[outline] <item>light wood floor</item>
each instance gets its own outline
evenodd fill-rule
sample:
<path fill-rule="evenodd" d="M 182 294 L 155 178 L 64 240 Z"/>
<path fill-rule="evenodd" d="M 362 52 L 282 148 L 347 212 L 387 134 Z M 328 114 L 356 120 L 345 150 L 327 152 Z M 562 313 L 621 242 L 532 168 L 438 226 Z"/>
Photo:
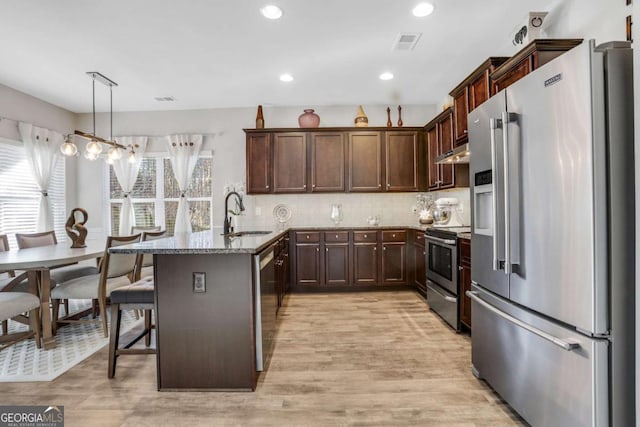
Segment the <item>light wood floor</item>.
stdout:
<path fill-rule="evenodd" d="M 524 424 L 486 384 L 475 379 L 471 374 L 470 339 L 467 335 L 457 335 L 427 308 L 425 301 L 412 291 L 293 295 L 288 296 L 280 316 L 279 331 L 271 364 L 254 393 L 156 392 L 155 356 L 129 356 L 120 358 L 115 380 L 107 380 L 107 351 L 103 349 L 51 383 L 13 383 L 0 385 L 0 405 L 17 404 L 64 405 L 66 426 L 210 426 L 214 425 L 319 426 L 417 425 L 424 426 L 511 426 Z"/>

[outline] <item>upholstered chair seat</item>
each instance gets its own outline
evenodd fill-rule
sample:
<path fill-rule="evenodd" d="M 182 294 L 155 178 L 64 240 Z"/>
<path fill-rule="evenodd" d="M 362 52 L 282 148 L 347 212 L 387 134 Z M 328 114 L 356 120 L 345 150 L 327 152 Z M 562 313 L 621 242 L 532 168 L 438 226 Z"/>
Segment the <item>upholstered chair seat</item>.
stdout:
<path fill-rule="evenodd" d="M 101 277 L 100 273 L 93 275 L 80 277 L 61 283 L 51 290 L 51 299 L 92 299 L 97 298 Z M 125 276 L 111 278 L 106 280 L 106 296 L 109 297 L 112 290 L 125 286 L 131 283 L 129 279 Z"/>

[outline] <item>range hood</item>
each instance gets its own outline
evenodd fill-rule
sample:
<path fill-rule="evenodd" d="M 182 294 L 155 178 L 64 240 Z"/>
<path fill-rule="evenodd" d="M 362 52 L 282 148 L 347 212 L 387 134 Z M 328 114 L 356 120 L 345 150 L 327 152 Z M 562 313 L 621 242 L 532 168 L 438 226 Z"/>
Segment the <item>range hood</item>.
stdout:
<path fill-rule="evenodd" d="M 438 164 L 467 163 L 469 163 L 470 154 L 469 147 L 468 143 L 457 147 L 437 157 L 435 163 Z"/>

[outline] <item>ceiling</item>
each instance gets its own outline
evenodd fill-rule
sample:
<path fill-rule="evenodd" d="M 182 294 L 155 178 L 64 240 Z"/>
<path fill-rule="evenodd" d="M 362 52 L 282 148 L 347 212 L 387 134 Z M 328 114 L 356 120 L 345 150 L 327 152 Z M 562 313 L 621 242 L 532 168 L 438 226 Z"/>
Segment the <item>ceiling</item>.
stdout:
<path fill-rule="evenodd" d="M 84 72 L 97 70 L 119 84 L 113 91 L 113 111 L 138 111 L 246 107 L 255 105 L 292 106 L 379 104 L 440 104 L 447 93 L 489 56 L 509 56 L 516 51 L 510 40 L 515 29 L 524 23 L 528 11 L 547 10 L 560 0 L 429 0 L 435 7 L 434 14 L 424 18 L 415 18 L 410 11 L 420 0 L 181 0 L 120 0 L 98 1 L 74 0 L 4 0 L 0 19 L 0 83 L 75 112 L 91 112 L 91 79 Z M 413 51 L 391 51 L 394 40 L 401 33 L 423 33 Z M 279 21 L 266 20 L 258 10 L 267 3 L 278 4 L 285 12 Z M 109 107 L 108 88 L 96 83 L 96 109 L 105 112 Z M 288 84 L 279 81 L 279 74 L 290 72 L 296 79 Z M 377 76 L 385 71 L 393 72 L 395 79 L 382 82 Z M 157 102 L 154 97 L 175 96 L 176 102 Z"/>

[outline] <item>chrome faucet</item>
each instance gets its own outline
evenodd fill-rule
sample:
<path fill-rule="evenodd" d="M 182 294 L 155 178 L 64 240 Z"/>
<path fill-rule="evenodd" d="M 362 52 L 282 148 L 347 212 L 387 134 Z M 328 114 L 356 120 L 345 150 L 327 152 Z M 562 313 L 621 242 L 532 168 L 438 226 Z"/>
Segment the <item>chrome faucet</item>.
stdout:
<path fill-rule="evenodd" d="M 225 199 L 225 209 L 224 213 L 225 217 L 224 222 L 224 227 L 223 234 L 228 234 L 233 231 L 231 225 L 231 219 L 228 215 L 228 201 L 230 196 L 235 195 L 239 203 L 240 212 L 243 212 L 245 209 L 243 202 L 242 196 L 235 191 L 230 191 L 227 195 Z"/>

